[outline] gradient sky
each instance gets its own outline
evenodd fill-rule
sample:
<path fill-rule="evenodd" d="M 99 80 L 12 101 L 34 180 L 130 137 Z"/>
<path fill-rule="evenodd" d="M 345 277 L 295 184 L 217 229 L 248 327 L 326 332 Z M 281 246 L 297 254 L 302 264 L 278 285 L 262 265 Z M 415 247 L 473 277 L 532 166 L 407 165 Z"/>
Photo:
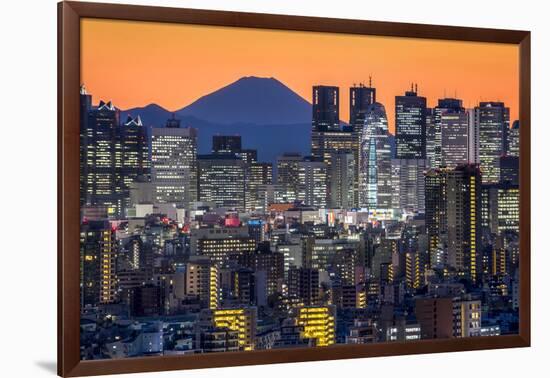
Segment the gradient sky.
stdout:
<path fill-rule="evenodd" d="M 355 83 L 367 83 L 370 75 L 377 90 L 377 100 L 385 105 L 389 120 L 390 132 L 394 130 L 394 97 L 409 89 L 411 82 L 417 82 L 419 95 L 427 97 L 429 106 L 434 106 L 439 98 L 456 96 L 463 99 L 465 107 L 473 107 L 480 101 L 504 101 L 510 108 L 511 120 L 518 119 L 519 65 L 518 49 L 516 45 L 441 41 L 401 38 L 253 29 L 91 19 L 82 19 L 81 24 L 81 79 L 96 103 L 101 99 L 112 100 L 117 107 L 124 109 L 156 103 L 171 111 L 179 109 L 205 95 L 231 83 L 244 76 L 275 77 L 311 103 L 311 85 L 335 85 L 340 87 L 340 118 L 347 122 L 349 117 L 349 87 Z"/>

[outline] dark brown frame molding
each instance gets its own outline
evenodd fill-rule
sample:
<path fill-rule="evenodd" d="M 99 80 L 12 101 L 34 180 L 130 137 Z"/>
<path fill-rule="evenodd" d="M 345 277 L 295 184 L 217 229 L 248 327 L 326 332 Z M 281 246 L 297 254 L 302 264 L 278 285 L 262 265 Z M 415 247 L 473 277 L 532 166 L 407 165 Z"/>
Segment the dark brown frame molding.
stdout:
<path fill-rule="evenodd" d="M 65 377 L 74 376 L 205 368 L 276 363 L 341 359 L 413 354 L 519 347 L 530 347 L 530 105 L 530 32 L 506 30 L 323 18 L 143 6 L 74 2 L 60 2 L 58 6 L 58 374 Z M 168 356 L 114 360 L 81 361 L 79 347 L 79 202 L 79 96 L 80 74 L 80 18 L 98 18 L 239 27 L 354 34 L 514 44 L 519 46 L 520 73 L 519 93 L 521 130 L 520 147 L 520 324 L 518 335 L 438 340 L 423 340 L 405 343 L 385 343 L 366 345 L 336 345 L 324 348 L 290 349 L 180 356 Z"/>

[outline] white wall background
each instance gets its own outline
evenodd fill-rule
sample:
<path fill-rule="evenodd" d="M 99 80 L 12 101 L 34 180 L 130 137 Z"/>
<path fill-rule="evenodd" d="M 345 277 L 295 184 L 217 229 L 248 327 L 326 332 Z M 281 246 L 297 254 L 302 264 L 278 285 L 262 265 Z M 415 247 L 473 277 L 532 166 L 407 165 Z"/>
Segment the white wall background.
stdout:
<path fill-rule="evenodd" d="M 54 375 L 56 363 L 56 30 L 56 1 L 52 0 L 3 1 L 1 6 L 0 61 L 0 167 L 2 171 L 0 189 L 0 318 L 0 370 L 3 377 L 38 377 Z M 547 376 L 546 360 L 550 355 L 549 242 L 543 238 L 548 234 L 548 148 L 550 125 L 548 119 L 550 92 L 550 29 L 545 1 L 465 0 L 452 1 L 362 0 L 303 1 L 291 0 L 126 0 L 131 3 L 195 8 L 422 23 L 502 28 L 532 30 L 532 149 L 533 156 L 532 281 L 533 292 L 532 325 L 532 348 L 494 351 L 468 352 L 324 362 L 274 365 L 178 372 L 158 373 L 158 377 L 208 377 L 212 375 L 250 377 L 314 376 L 319 377 L 352 376 L 462 377 L 466 376 L 509 377 Z"/>

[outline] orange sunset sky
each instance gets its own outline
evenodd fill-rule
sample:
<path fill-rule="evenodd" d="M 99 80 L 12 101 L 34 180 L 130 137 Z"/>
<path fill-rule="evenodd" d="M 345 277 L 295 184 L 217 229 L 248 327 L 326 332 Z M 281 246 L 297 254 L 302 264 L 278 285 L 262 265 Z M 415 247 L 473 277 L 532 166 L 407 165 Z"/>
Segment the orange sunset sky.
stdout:
<path fill-rule="evenodd" d="M 275 77 L 311 103 L 312 85 L 335 85 L 340 87 L 340 118 L 347 122 L 349 118 L 349 87 L 355 83 L 366 82 L 372 74 L 372 83 L 377 89 L 377 100 L 385 105 L 389 120 L 390 132 L 394 130 L 394 97 L 409 89 L 411 82 L 417 82 L 419 95 L 427 97 L 428 106 L 434 106 L 438 98 L 455 96 L 462 99 L 465 107 L 473 107 L 480 101 L 504 101 L 510 108 L 511 121 L 518 118 L 519 67 L 518 48 L 514 45 L 461 42 L 319 33 L 122 21 L 86 19 L 81 22 L 81 79 L 96 104 L 100 99 L 112 100 L 117 107 L 124 109 L 156 103 L 171 111 L 179 109 L 205 95 L 231 83 L 244 76 Z"/>

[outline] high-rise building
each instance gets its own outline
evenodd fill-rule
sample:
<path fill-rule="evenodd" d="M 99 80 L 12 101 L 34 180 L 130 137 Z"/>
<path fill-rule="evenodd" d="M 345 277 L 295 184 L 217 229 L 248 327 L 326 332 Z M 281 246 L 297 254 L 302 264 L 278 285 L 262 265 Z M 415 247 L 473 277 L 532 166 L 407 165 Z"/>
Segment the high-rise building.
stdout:
<path fill-rule="evenodd" d="M 265 192 L 265 186 L 273 184 L 273 168 L 271 163 L 261 163 L 255 162 L 250 164 L 247 168 L 248 171 L 246 183 L 246 210 L 250 212 L 265 212 L 265 199 L 262 193 Z"/>
<path fill-rule="evenodd" d="M 323 208 L 327 207 L 327 167 L 325 163 L 318 161 L 312 161 L 308 159 L 305 159 L 298 163 L 298 170 L 299 186 L 298 199 L 302 201 L 305 205 Z"/>
<path fill-rule="evenodd" d="M 331 208 L 352 209 L 355 205 L 355 190 L 357 167 L 354 153 L 340 152 L 331 155 L 330 173 L 329 174 L 330 198 L 329 205 Z"/>
<path fill-rule="evenodd" d="M 446 220 L 448 246 L 447 257 L 447 265 L 461 273 L 474 282 L 480 277 L 481 251 L 481 174 L 479 168 L 475 165 L 463 165 L 447 173 L 445 193 L 446 201 Z"/>
<path fill-rule="evenodd" d="M 269 242 L 263 242 L 253 251 L 248 251 L 239 255 L 236 260 L 239 264 L 252 270 L 255 272 L 256 303 L 259 305 L 266 305 L 269 297 L 276 293 L 281 293 L 284 277 L 284 255 L 278 252 L 274 252 L 270 250 Z"/>
<path fill-rule="evenodd" d="M 130 189 L 133 183 L 137 181 L 148 181 L 148 176 L 150 172 L 149 153 L 147 137 L 145 129 L 139 116 L 135 118 L 128 116 L 127 121 L 120 126 L 120 133 L 122 156 L 120 170 L 120 174 L 122 182 L 123 198 L 123 209 L 128 209 L 130 205 Z"/>
<path fill-rule="evenodd" d="M 310 339 L 310 345 L 319 347 L 333 345 L 336 341 L 335 333 L 336 317 L 336 308 L 333 306 L 324 306 L 320 307 L 301 307 L 296 309 L 297 324 L 302 328 L 300 335 L 301 339 Z"/>
<path fill-rule="evenodd" d="M 434 112 L 434 108 L 426 108 L 426 153 L 427 167 L 432 168 L 436 168 L 436 132 Z M 439 154 L 440 152 L 440 144 L 439 147 Z"/>
<path fill-rule="evenodd" d="M 88 150 L 87 144 L 88 134 L 91 132 L 89 123 L 90 119 L 90 112 L 92 109 L 92 96 L 87 93 L 86 87 L 83 84 L 80 88 L 80 123 L 79 136 L 80 142 L 79 165 L 80 175 L 79 179 L 80 195 L 80 207 L 86 205 L 88 198 L 88 185 L 90 181 L 87 158 L 88 153 L 87 148 Z"/>
<path fill-rule="evenodd" d="M 499 235 L 509 231 L 511 231 L 519 233 L 519 188 L 518 184 L 504 183 L 498 184 L 488 184 L 482 186 L 482 216 L 484 225 L 488 226 L 492 233 Z"/>
<path fill-rule="evenodd" d="M 288 294 L 290 298 L 298 298 L 305 306 L 317 305 L 320 298 L 319 281 L 319 270 L 315 269 L 291 266 L 288 272 Z"/>
<path fill-rule="evenodd" d="M 479 106 L 475 108 L 476 124 L 476 128 L 479 133 L 479 151 L 480 165 L 483 183 L 497 183 L 500 179 L 500 163 L 499 158 L 506 153 L 506 149 L 509 124 L 509 109 L 501 102 L 480 102 Z"/>
<path fill-rule="evenodd" d="M 198 255 L 207 256 L 214 262 L 221 265 L 227 261 L 230 257 L 252 251 L 255 249 L 257 244 L 254 238 L 250 237 L 247 235 L 233 235 L 213 234 L 208 235 L 208 236 L 197 239 L 196 246 L 196 252 Z"/>
<path fill-rule="evenodd" d="M 420 288 L 423 284 L 423 282 L 426 264 L 427 263 L 424 258 L 426 255 L 419 251 L 411 251 L 405 253 L 405 281 L 408 287 L 416 289 Z"/>
<path fill-rule="evenodd" d="M 463 165 L 453 169 L 440 169 L 427 172 L 426 177 L 426 225 L 430 255 L 430 263 L 432 268 L 445 266 L 474 281 L 480 278 L 481 254 L 481 228 L 482 214 L 481 175 L 477 165 Z"/>
<path fill-rule="evenodd" d="M 165 128 L 152 128 L 151 153 L 151 168 L 154 191 L 154 201 L 158 203 L 172 203 L 182 207 L 188 207 L 190 203 L 197 201 L 197 130 L 189 127 L 180 127 L 180 121 L 173 118 L 168 120 Z"/>
<path fill-rule="evenodd" d="M 286 153 L 277 158 L 277 182 L 287 194 L 286 198 L 288 202 L 292 202 L 298 199 L 298 194 L 300 189 L 299 166 L 303 159 L 300 154 Z"/>
<path fill-rule="evenodd" d="M 100 101 L 97 107 L 91 106 L 91 96 L 82 88 L 80 98 L 81 102 L 80 149 L 80 177 L 81 205 L 105 207 L 109 216 L 117 217 L 122 216 L 124 211 L 123 207 L 124 197 L 121 167 L 123 158 L 120 130 L 119 111 L 112 103 Z"/>
<path fill-rule="evenodd" d="M 447 220 L 446 215 L 446 184 L 447 176 L 446 172 L 450 169 L 432 169 L 426 172 L 425 179 L 425 218 L 426 230 L 428 237 L 430 260 L 431 267 L 434 268 L 439 266 L 442 267 L 444 263 L 443 257 L 439 252 L 441 246 L 443 242 L 442 238 L 446 235 L 446 224 Z"/>
<path fill-rule="evenodd" d="M 466 109 L 468 116 L 468 164 L 480 164 L 479 155 L 479 131 L 477 127 L 475 114 L 475 109 Z"/>
<path fill-rule="evenodd" d="M 81 292 L 80 299 L 82 308 L 89 306 L 95 306 L 99 304 L 107 304 L 116 302 L 116 286 L 117 282 L 116 271 L 117 243 L 116 244 L 115 233 L 108 221 L 90 221 L 89 223 L 81 225 L 80 236 L 80 272 Z"/>
<path fill-rule="evenodd" d="M 255 349 L 257 322 L 257 311 L 256 307 L 246 307 L 244 308 L 233 308 L 209 310 L 204 310 L 201 314 L 201 318 L 210 320 L 216 328 L 226 329 L 238 332 L 238 340 L 239 350 L 249 351 Z"/>
<path fill-rule="evenodd" d="M 212 153 L 230 153 L 234 154 L 236 153 L 240 153 L 242 148 L 241 141 L 241 136 L 236 135 L 232 136 L 220 135 L 214 135 L 212 141 Z"/>
<path fill-rule="evenodd" d="M 426 159 L 392 159 L 392 186 L 393 190 L 392 203 L 393 208 L 405 213 L 416 214 L 425 212 L 425 184 L 424 175 L 426 168 Z"/>
<path fill-rule="evenodd" d="M 219 305 L 219 270 L 218 266 L 207 258 L 198 258 L 187 263 L 185 273 L 185 294 L 189 296 L 195 296 L 200 300 L 201 306 L 212 309 L 216 309 Z"/>
<path fill-rule="evenodd" d="M 371 105 L 367 111 L 361 141 L 360 151 L 359 188 L 359 203 L 360 207 L 371 209 L 391 209 L 391 148 L 389 143 L 388 126 L 387 118 L 384 106 L 378 102 Z"/>
<path fill-rule="evenodd" d="M 340 129 L 339 108 L 339 88 L 332 86 L 314 86 L 312 92 L 312 131 L 336 131 Z"/>
<path fill-rule="evenodd" d="M 507 156 L 502 156 L 499 158 L 500 166 L 500 183 L 508 183 L 510 184 L 519 185 L 519 156 L 513 156 L 509 155 Z"/>
<path fill-rule="evenodd" d="M 356 86 L 350 87 L 350 116 L 349 125 L 351 126 L 353 142 L 353 153 L 355 162 L 354 183 L 354 191 L 353 206 L 357 208 L 359 201 L 359 171 L 360 151 L 361 139 L 367 111 L 370 105 L 376 102 L 376 89 L 372 85 L 372 81 L 370 78 L 368 87 L 362 84 Z"/>
<path fill-rule="evenodd" d="M 518 120 L 515 120 L 512 125 L 512 127 L 508 129 L 507 148 L 507 155 L 512 156 L 519 157 L 520 146 L 519 141 L 520 143 L 520 124 Z"/>
<path fill-rule="evenodd" d="M 209 155 L 200 155 L 197 157 L 198 165 L 198 196 L 200 201 L 208 202 L 212 202 L 218 207 L 233 208 L 239 210 L 244 211 L 245 207 L 245 188 L 247 167 L 245 162 L 236 155 L 226 154 L 213 154 Z"/>
<path fill-rule="evenodd" d="M 395 136 L 396 144 L 396 159 L 426 159 L 426 98 L 417 95 L 417 89 L 411 88 L 411 91 L 406 91 L 404 96 L 395 96 L 395 114 L 396 132 Z"/>
<path fill-rule="evenodd" d="M 448 111 L 452 113 L 460 112 L 463 110 L 462 101 L 458 99 L 450 98 L 438 99 L 438 105 L 433 110 L 432 120 L 433 124 L 433 146 L 433 160 L 431 166 L 434 168 L 438 168 L 442 166 L 442 114 Z"/>
<path fill-rule="evenodd" d="M 355 135 L 351 130 L 347 131 L 317 131 L 313 130 L 311 136 L 311 150 L 312 152 L 311 159 L 319 162 L 323 162 L 327 169 L 327 184 L 326 202 L 329 203 L 331 196 L 331 188 L 330 184 L 332 180 L 331 173 L 332 156 L 335 154 L 344 153 L 353 153 L 357 145 Z"/>
<path fill-rule="evenodd" d="M 256 303 L 256 286 L 255 273 L 252 269 L 246 268 L 239 268 L 237 269 L 230 269 L 230 276 L 229 288 L 232 299 L 238 301 L 236 303 L 248 305 Z M 228 294 L 223 292 L 222 288 L 222 294 Z"/>
<path fill-rule="evenodd" d="M 366 114 L 368 107 L 376 101 L 376 89 L 372 87 L 370 82 L 368 87 L 361 84 L 357 86 L 350 87 L 350 121 L 349 123 L 352 127 L 355 133 L 359 135 L 361 134 L 364 124 Z"/>
<path fill-rule="evenodd" d="M 441 166 L 453 168 L 463 164 L 467 164 L 469 160 L 469 119 L 468 114 L 462 106 L 462 100 L 454 99 L 455 105 L 448 104 L 449 106 L 438 109 L 438 119 L 441 130 Z"/>

